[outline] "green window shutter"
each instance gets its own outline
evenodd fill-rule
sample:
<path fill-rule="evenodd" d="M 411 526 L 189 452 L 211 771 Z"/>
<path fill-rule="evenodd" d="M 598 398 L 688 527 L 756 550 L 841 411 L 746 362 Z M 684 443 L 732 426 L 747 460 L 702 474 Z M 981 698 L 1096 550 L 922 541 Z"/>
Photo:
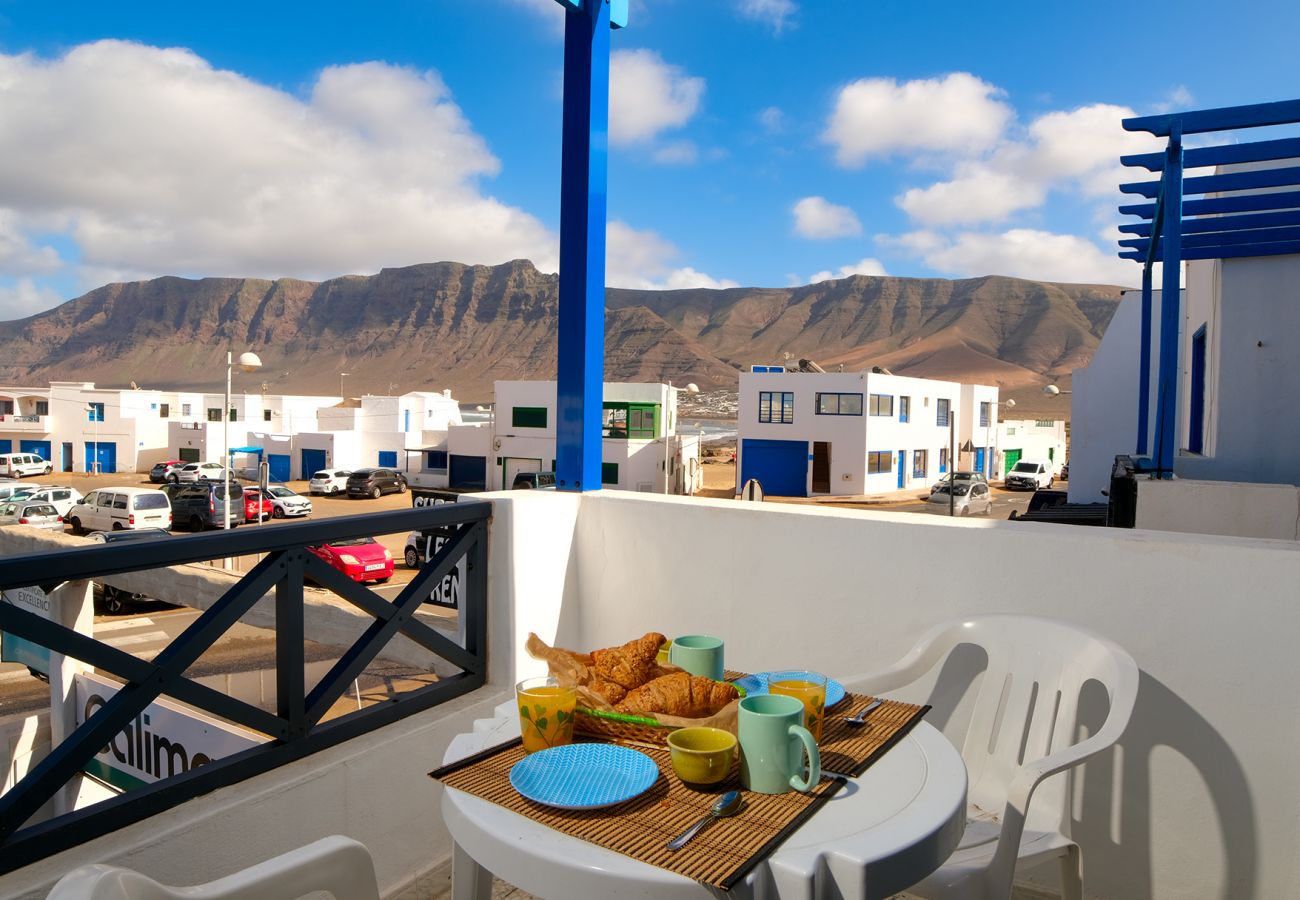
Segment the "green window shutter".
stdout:
<path fill-rule="evenodd" d="M 602 484 L 618 484 L 618 463 L 602 463 L 602 471 L 601 476 Z"/>
<path fill-rule="evenodd" d="M 547 409 L 543 407 L 513 407 L 512 412 L 512 426 L 520 428 L 547 428 Z"/>

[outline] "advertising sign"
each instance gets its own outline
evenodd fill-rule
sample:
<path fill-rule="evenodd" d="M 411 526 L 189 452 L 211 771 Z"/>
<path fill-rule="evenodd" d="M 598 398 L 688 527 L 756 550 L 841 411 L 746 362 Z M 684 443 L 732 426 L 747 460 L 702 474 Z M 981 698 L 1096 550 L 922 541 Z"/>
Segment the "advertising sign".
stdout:
<path fill-rule="evenodd" d="M 175 703 L 159 698 L 152 703 L 119 733 L 85 767 L 85 772 L 123 791 L 157 781 L 264 743 L 266 737 L 214 719 Z M 78 674 L 74 676 L 76 704 L 76 723 L 78 727 L 118 692 L 122 685 L 92 674 Z"/>
<path fill-rule="evenodd" d="M 426 602 L 453 609 L 457 609 L 466 583 L 466 560 L 462 556 L 451 571 L 436 584 Z M 454 529 L 433 529 L 423 532 L 413 532 L 408 541 L 415 540 L 418 553 L 423 563 L 427 563 L 447 541 L 447 534 Z M 412 507 L 434 506 L 458 502 L 459 495 L 453 492 L 433 489 L 413 489 Z"/>
<path fill-rule="evenodd" d="M 26 666 L 49 677 L 50 671 L 50 650 L 38 644 L 4 632 L 0 637 L 0 661 L 18 663 Z M 46 619 L 51 619 L 51 599 L 40 587 L 32 586 L 7 590 L 2 592 L 2 601 L 17 605 Z"/>

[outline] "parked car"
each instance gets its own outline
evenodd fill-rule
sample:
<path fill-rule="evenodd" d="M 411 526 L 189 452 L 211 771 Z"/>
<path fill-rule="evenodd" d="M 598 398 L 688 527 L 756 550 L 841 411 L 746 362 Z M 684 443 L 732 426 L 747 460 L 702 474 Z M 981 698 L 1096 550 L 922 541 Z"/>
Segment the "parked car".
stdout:
<path fill-rule="evenodd" d="M 226 504 L 226 485 L 219 481 L 206 481 L 189 484 L 169 484 L 163 489 L 171 500 L 174 526 L 187 528 L 193 531 L 224 527 Z M 246 511 L 243 501 L 244 487 L 232 481 L 230 488 L 232 503 L 230 510 L 230 527 L 236 527 L 245 521 Z"/>
<path fill-rule="evenodd" d="M 1068 460 L 1062 465 L 1061 476 L 1062 481 L 1068 481 L 1069 477 L 1069 464 Z"/>
<path fill-rule="evenodd" d="M 395 470 L 386 468 L 366 468 L 354 470 L 347 480 L 346 492 L 349 497 L 364 497 L 377 498 L 386 493 L 406 493 L 407 483 L 403 475 Z"/>
<path fill-rule="evenodd" d="M 987 480 L 984 474 L 979 472 L 958 471 L 953 473 L 947 473 L 931 486 L 931 495 L 954 480 L 958 485 L 978 482 L 987 484 Z"/>
<path fill-rule="evenodd" d="M 943 514 L 952 514 L 963 517 L 975 514 L 990 515 L 992 510 L 992 502 L 989 484 L 982 481 L 974 481 L 964 484 L 959 479 L 954 486 L 944 485 L 930 495 L 926 511 Z"/>
<path fill-rule="evenodd" d="M 314 494 L 325 494 L 334 495 L 346 490 L 347 482 L 352 473 L 350 470 L 340 470 L 321 470 L 314 473 L 309 481 L 309 493 Z"/>
<path fill-rule="evenodd" d="M 53 469 L 52 464 L 38 455 L 26 453 L 12 453 L 8 454 L 0 454 L 0 472 L 11 477 L 24 477 L 32 475 L 47 474 L 51 473 Z"/>
<path fill-rule="evenodd" d="M 1042 488 L 1051 488 L 1053 481 L 1051 463 L 1046 460 L 1027 460 L 1021 459 L 1007 474 L 1004 482 L 1006 489 L 1027 489 L 1034 490 Z"/>
<path fill-rule="evenodd" d="M 63 532 L 64 528 L 63 520 L 54 506 L 46 502 L 12 501 L 0 504 L 0 526 L 13 525 L 22 525 Z"/>
<path fill-rule="evenodd" d="M 555 472 L 523 472 L 517 473 L 511 485 L 511 489 L 544 489 L 555 490 Z"/>
<path fill-rule="evenodd" d="M 272 515 L 276 518 L 307 516 L 312 513 L 312 503 L 309 498 L 301 495 L 282 485 L 272 485 L 267 488 L 268 499 L 272 506 Z"/>
<path fill-rule="evenodd" d="M 22 496 L 26 494 L 29 486 L 20 482 L 14 481 L 5 481 L 0 483 L 0 500 L 5 500 L 12 499 L 15 494 Z"/>
<path fill-rule="evenodd" d="M 192 483 L 200 481 L 222 481 L 224 477 L 225 467 L 215 462 L 205 462 L 201 463 L 187 463 L 176 469 L 167 476 L 167 480 L 172 483 Z"/>
<path fill-rule="evenodd" d="M 149 476 L 151 483 L 165 483 L 170 480 L 169 477 L 173 472 L 187 465 L 187 462 L 182 460 L 166 460 L 155 463 L 150 471 Z"/>
<path fill-rule="evenodd" d="M 67 519 L 75 535 L 89 531 L 115 531 L 142 528 L 169 528 L 172 522 L 172 511 L 168 496 L 162 490 L 131 487 L 111 487 L 92 491 L 71 507 Z"/>
<path fill-rule="evenodd" d="M 259 488 L 245 488 L 243 493 L 244 509 L 244 518 L 246 522 L 266 521 L 272 517 L 274 507 L 268 498 L 263 497 Z"/>
<path fill-rule="evenodd" d="M 110 614 L 121 613 L 138 604 L 154 603 L 161 602 L 144 594 L 125 591 L 110 585 L 94 582 L 94 603 L 98 611 Z M 116 543 L 124 541 L 142 541 L 170 536 L 169 532 L 160 528 L 141 528 L 132 531 L 98 532 L 91 535 L 90 539 L 99 543 Z"/>
<path fill-rule="evenodd" d="M 53 486 L 39 485 L 28 491 L 20 492 L 24 500 L 50 503 L 54 506 L 61 516 L 66 517 L 74 504 L 82 501 L 82 494 L 75 488 L 63 486 Z"/>
<path fill-rule="evenodd" d="M 353 580 L 359 582 L 375 581 L 385 584 L 391 577 L 395 569 L 392 552 L 369 536 L 335 541 L 305 548 Z"/>

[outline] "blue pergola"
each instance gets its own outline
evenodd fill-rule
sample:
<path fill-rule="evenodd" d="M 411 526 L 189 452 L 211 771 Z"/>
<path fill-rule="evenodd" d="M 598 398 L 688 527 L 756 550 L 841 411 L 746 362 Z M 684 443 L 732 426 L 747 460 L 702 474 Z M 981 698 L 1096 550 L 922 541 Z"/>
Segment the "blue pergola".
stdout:
<path fill-rule="evenodd" d="M 610 30 L 627 24 L 628 0 L 557 0 L 566 10 L 562 128 L 561 213 L 556 426 L 556 488 L 569 491 L 601 489 L 601 413 L 603 397 L 604 328 Z"/>
<path fill-rule="evenodd" d="M 1169 478 L 1173 472 L 1178 381 L 1181 262 L 1185 260 L 1220 259 L 1300 253 L 1300 165 L 1186 178 L 1184 170 L 1300 158 L 1300 139 L 1292 138 L 1183 149 L 1184 136 L 1300 123 L 1300 100 L 1279 102 L 1124 119 L 1123 128 L 1169 139 L 1165 152 L 1121 156 L 1121 163 L 1161 174 L 1158 180 L 1121 184 L 1121 191 L 1155 201 L 1118 207 L 1122 214 L 1137 216 L 1145 221 L 1120 225 L 1120 231 L 1134 237 L 1121 240 L 1119 257 L 1143 262 L 1139 404 L 1137 453 L 1150 458 L 1156 475 Z M 1154 451 L 1149 430 L 1151 384 L 1152 268 L 1155 262 L 1163 263 Z M 1269 189 L 1268 193 L 1237 193 Z"/>

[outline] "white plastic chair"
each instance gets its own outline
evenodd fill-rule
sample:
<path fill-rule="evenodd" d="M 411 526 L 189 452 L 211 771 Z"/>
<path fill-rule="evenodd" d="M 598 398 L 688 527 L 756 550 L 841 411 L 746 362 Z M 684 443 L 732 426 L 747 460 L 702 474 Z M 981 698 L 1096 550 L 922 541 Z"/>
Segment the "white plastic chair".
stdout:
<path fill-rule="evenodd" d="M 82 866 L 57 881 L 47 900 L 293 900 L 317 892 L 324 892 L 340 900 L 379 900 L 378 887 L 372 859 L 364 845 L 350 838 L 333 835 L 214 881 L 191 887 L 169 887 L 130 869 L 100 864 Z"/>
<path fill-rule="evenodd" d="M 909 686 L 940 663 L 960 644 L 981 646 L 989 658 L 961 751 L 969 774 L 967 828 L 958 848 L 935 873 L 906 892 L 923 897 L 1008 898 L 1018 861 L 1030 864 L 1060 858 L 1063 900 L 1082 900 L 1082 862 L 1080 847 L 1070 838 L 1069 780 L 1064 777 L 1043 781 L 1114 745 L 1126 727 L 1136 699 L 1139 675 L 1133 658 L 1113 642 L 1078 627 L 1046 619 L 1008 615 L 987 615 L 947 623 L 930 630 L 896 665 L 879 673 L 843 679 L 847 689 L 876 696 Z M 1109 693 L 1110 709 L 1104 725 L 1093 735 L 1073 744 L 1080 693 L 1087 681 L 1097 681 Z"/>

